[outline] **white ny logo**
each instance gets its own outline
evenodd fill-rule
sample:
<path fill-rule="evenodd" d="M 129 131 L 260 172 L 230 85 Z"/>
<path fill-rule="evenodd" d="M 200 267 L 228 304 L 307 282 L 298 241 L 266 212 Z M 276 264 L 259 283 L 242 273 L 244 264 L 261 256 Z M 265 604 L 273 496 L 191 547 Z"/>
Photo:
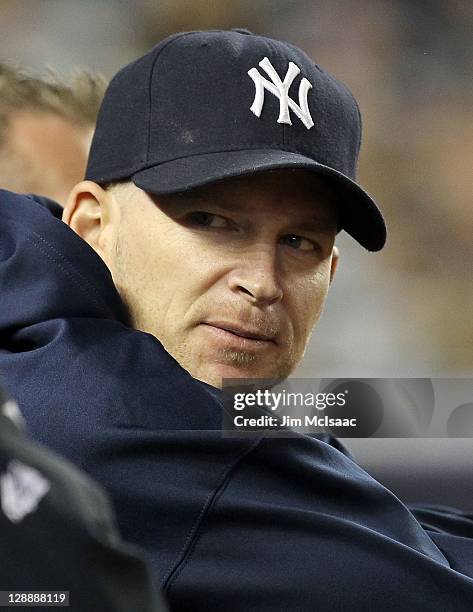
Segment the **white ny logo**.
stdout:
<path fill-rule="evenodd" d="M 294 79 L 300 72 L 300 68 L 290 61 L 284 81 L 281 80 L 276 71 L 267 57 L 266 57 L 258 63 L 271 79 L 272 83 L 260 74 L 256 67 L 248 70 L 248 74 L 254 82 L 255 86 L 255 97 L 252 105 L 249 109 L 258 117 L 260 117 L 264 101 L 264 89 L 266 89 L 279 98 L 280 106 L 279 116 L 276 122 L 292 125 L 289 112 L 289 107 L 303 123 L 308 130 L 314 125 L 308 106 L 307 95 L 313 85 L 304 77 L 301 81 L 299 87 L 299 105 L 290 98 L 288 94 L 291 85 Z"/>

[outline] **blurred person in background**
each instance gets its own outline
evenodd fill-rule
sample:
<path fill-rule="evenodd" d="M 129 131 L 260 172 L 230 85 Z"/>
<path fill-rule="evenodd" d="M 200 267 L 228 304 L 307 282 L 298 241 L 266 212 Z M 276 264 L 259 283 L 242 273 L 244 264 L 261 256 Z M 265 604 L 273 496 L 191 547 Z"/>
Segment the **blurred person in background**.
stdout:
<path fill-rule="evenodd" d="M 81 70 L 68 82 L 51 73 L 48 77 L 39 77 L 4 63 L 0 65 L 0 188 L 23 193 L 33 193 L 50 198 L 63 205 L 71 189 L 83 176 L 96 118 L 107 82 L 102 76 Z"/>

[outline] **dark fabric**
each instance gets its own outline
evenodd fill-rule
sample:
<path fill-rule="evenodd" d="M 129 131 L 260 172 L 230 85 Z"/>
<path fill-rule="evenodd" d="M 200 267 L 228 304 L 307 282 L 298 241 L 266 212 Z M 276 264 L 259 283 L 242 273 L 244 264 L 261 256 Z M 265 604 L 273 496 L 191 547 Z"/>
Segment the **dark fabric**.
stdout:
<path fill-rule="evenodd" d="M 33 436 L 78 464 L 106 487 L 114 502 L 121 531 L 126 539 L 146 547 L 173 611 L 285 611 L 430 610 L 471 611 L 473 599 L 472 539 L 446 534 L 424 530 L 406 506 L 330 442 L 302 435 L 287 439 L 244 439 L 222 438 L 220 392 L 197 381 L 184 371 L 153 336 L 130 329 L 108 270 L 97 255 L 64 224 L 35 202 L 3 191 L 0 198 L 0 373 L 19 402 Z"/>
<path fill-rule="evenodd" d="M 38 195 L 32 194 L 25 194 L 30 198 L 34 198 L 37 203 L 39 203 L 50 211 L 56 218 L 60 219 L 62 218 L 63 208 L 62 206 L 53 200 L 45 196 Z"/>
<path fill-rule="evenodd" d="M 2 509 L 0 513 L 0 547 L 2 558 L 0 577 L 0 590 L 11 591 L 39 590 L 56 591 L 69 591 L 70 609 L 76 612 L 99 610 L 105 612 L 165 612 L 166 608 L 157 593 L 147 566 L 135 548 L 122 542 L 116 528 L 114 516 L 108 500 L 100 488 L 64 460 L 29 440 L 8 417 L 0 415 L 0 472 Z M 31 467 L 48 488 L 33 508 L 23 516 L 10 515 L 7 503 L 8 498 L 5 481 L 14 470 L 30 472 Z M 13 493 L 19 498 L 15 505 L 21 507 L 21 497 L 30 494 L 32 487 L 18 479 Z M 32 606 L 28 609 L 42 610 L 54 608 Z M 10 607 L 1 609 L 18 609 Z"/>
<path fill-rule="evenodd" d="M 451 534 L 468 538 L 473 538 L 473 513 L 467 512 L 447 506 L 435 505 L 419 505 L 410 505 L 411 512 L 415 515 L 417 519 L 425 528 L 435 532 Z"/>

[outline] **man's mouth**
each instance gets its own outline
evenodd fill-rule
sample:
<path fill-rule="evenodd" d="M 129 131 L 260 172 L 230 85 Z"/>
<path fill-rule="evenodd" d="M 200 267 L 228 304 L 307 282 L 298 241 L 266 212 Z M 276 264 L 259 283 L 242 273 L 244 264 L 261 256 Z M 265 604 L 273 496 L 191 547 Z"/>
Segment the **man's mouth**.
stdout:
<path fill-rule="evenodd" d="M 202 324 L 212 329 L 224 339 L 231 341 L 232 337 L 233 336 L 237 342 L 239 338 L 242 343 L 257 345 L 265 346 L 271 343 L 276 343 L 275 334 L 269 334 L 253 328 L 243 326 L 229 322 L 217 321 L 204 321 Z"/>

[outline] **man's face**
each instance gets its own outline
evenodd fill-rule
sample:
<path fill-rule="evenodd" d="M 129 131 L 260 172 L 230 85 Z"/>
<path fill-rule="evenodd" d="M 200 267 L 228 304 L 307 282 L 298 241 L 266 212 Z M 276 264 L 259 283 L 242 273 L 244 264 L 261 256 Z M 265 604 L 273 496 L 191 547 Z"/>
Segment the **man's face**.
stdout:
<path fill-rule="evenodd" d="M 303 355 L 311 330 L 321 313 L 337 257 L 334 243 L 337 227 L 335 207 L 327 190 L 315 175 L 305 171 L 277 171 L 226 181 L 176 196 L 151 196 L 132 185 L 125 202 L 114 202 L 120 212 L 109 232 L 102 255 L 111 270 L 115 284 L 130 312 L 133 326 L 157 337 L 172 356 L 196 378 L 218 387 L 224 378 L 261 378 L 286 377 L 291 373 Z M 120 199 L 120 187 L 111 198 Z"/>
<path fill-rule="evenodd" d="M 72 187 L 81 180 L 84 174 L 94 127 L 78 126 L 64 118 L 49 112 L 22 111 L 9 114 L 8 120 L 7 139 L 0 153 L 0 187 L 22 193 L 34 193 L 49 197 L 63 205 Z"/>

